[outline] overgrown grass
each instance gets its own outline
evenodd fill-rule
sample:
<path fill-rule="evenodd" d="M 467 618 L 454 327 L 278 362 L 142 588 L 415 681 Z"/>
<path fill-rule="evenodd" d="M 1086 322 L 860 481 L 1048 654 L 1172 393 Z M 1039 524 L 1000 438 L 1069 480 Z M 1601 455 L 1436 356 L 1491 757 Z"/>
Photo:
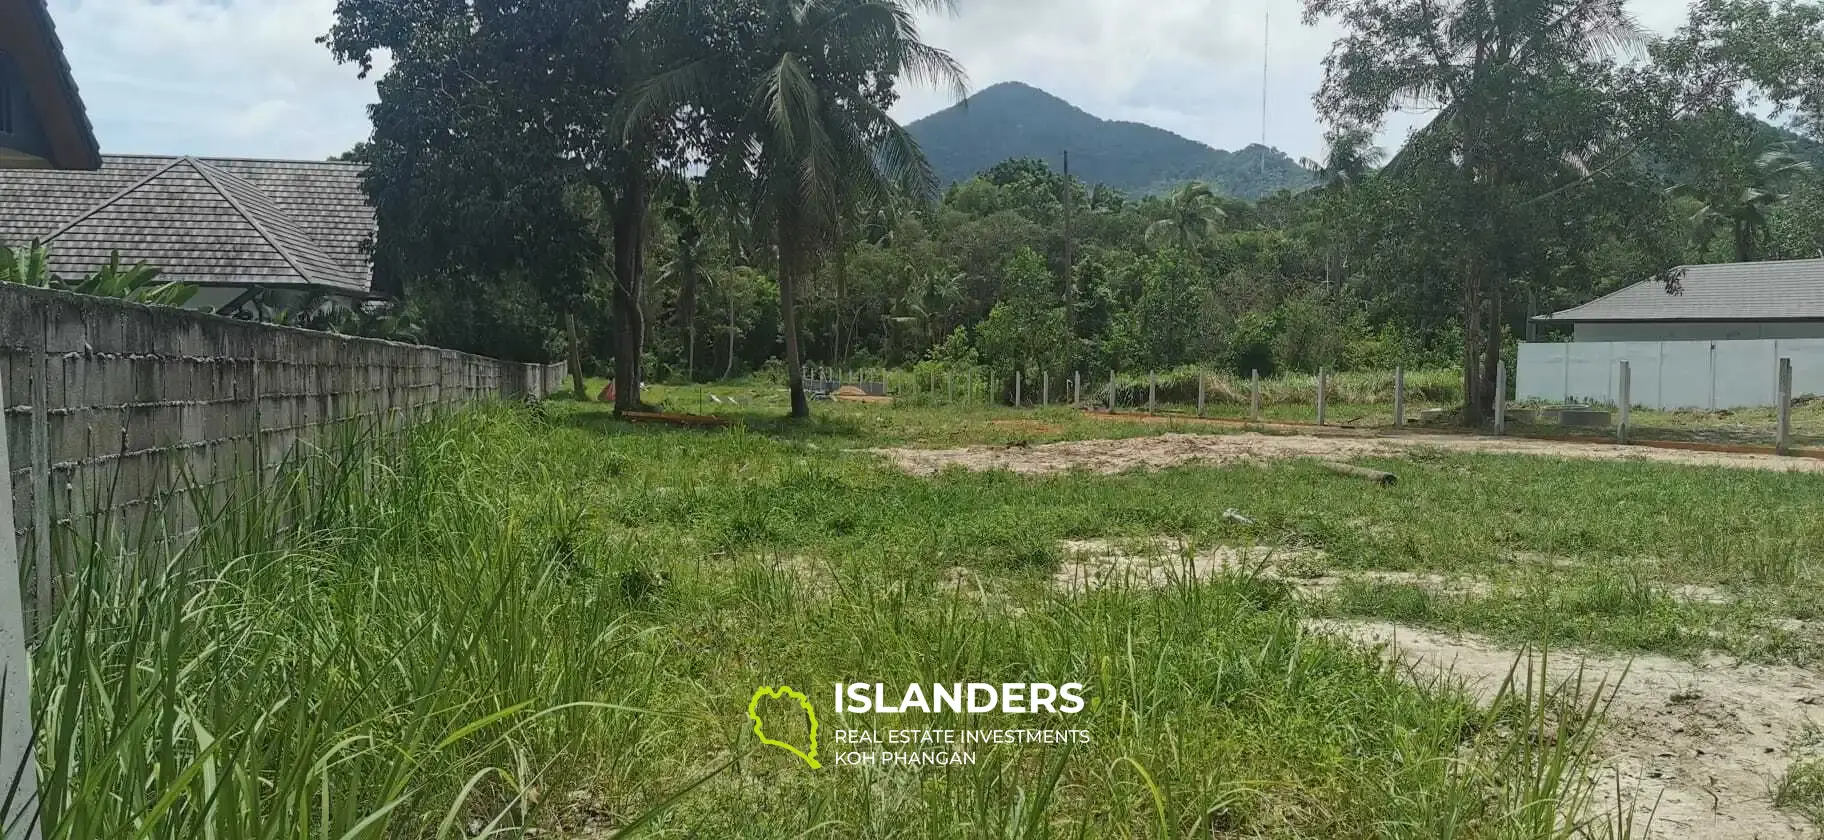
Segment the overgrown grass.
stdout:
<path fill-rule="evenodd" d="M 629 836 L 636 825 L 706 837 L 1551 837 L 1569 834 L 1599 702 L 1582 703 L 1521 678 L 1484 709 L 1446 684 L 1414 685 L 1369 652 L 1300 630 L 1301 607 L 1243 576 L 1149 592 L 1120 588 L 1069 598 L 1050 588 L 1060 538 L 1175 534 L 1210 543 L 1300 539 L 1346 565 L 1395 567 L 1496 558 L 1513 546 L 1598 552 L 1637 543 L 1649 524 L 1568 516 L 1620 500 L 1653 502 L 1672 557 L 1732 537 L 1781 538 L 1779 507 L 1721 529 L 1733 516 L 1814 488 L 1797 476 L 1706 476 L 1724 503 L 1678 510 L 1692 492 L 1647 466 L 1606 485 L 1579 465 L 1445 457 L 1403 465 L 1400 489 L 1380 494 L 1301 466 L 1030 479 L 998 474 L 901 475 L 850 449 L 861 442 L 1002 435 L 971 416 L 911 414 L 876 426 L 857 408 L 790 431 L 764 424 L 723 431 L 682 431 L 615 423 L 596 407 L 552 405 L 542 414 L 496 407 L 422 427 L 398 447 L 359 441 L 288 471 L 284 492 L 213 511 L 197 544 L 158 573 L 126 578 L 107 549 L 74 559 L 87 574 L 38 650 L 35 690 L 49 838 L 385 838 L 520 836 L 533 825 L 580 837 Z M 1083 681 L 1093 704 L 1077 717 L 829 716 L 824 728 L 1071 728 L 1092 732 L 1090 745 L 986 748 L 977 765 L 918 771 L 806 765 L 782 751 L 756 748 L 743 710 L 756 685 L 794 684 L 820 701 L 834 682 Z M 1577 494 L 1540 490 L 1500 506 L 1482 499 L 1522 478 L 1577 484 Z M 1218 516 L 1228 506 L 1248 512 L 1252 526 Z"/>

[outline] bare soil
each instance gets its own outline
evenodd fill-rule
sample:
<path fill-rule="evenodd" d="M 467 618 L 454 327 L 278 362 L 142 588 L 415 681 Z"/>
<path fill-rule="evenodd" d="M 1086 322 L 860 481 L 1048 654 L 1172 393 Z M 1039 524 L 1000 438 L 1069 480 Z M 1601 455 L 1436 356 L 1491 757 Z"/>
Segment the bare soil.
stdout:
<path fill-rule="evenodd" d="M 1650 655 L 1628 658 L 1573 655 L 1559 651 L 1546 665 L 1553 682 L 1573 679 L 1581 668 L 1586 691 L 1604 680 L 1615 693 L 1602 739 L 1603 763 L 1596 805 L 1610 814 L 1617 806 L 1634 809 L 1637 836 L 1739 840 L 1811 837 L 1813 830 L 1801 816 L 1774 808 L 1771 790 L 1793 759 L 1792 750 L 1824 716 L 1824 676 L 1801 668 L 1731 663 L 1723 658 L 1694 663 Z M 1313 629 L 1376 645 L 1425 676 L 1442 672 L 1463 680 L 1473 695 L 1486 700 L 1512 671 L 1520 653 L 1475 636 L 1457 636 L 1385 623 L 1312 621 Z M 1616 773 L 1621 781 L 1621 799 L 1615 796 Z"/>
<path fill-rule="evenodd" d="M 912 474 L 929 475 L 951 466 L 972 470 L 1003 470 L 1025 474 L 1043 474 L 1078 469 L 1110 474 L 1140 468 L 1162 468 L 1191 462 L 1219 465 L 1301 458 L 1343 459 L 1405 456 L 1417 451 L 1468 452 L 1602 460 L 1628 460 L 1773 471 L 1824 472 L 1824 459 L 1753 454 L 1692 451 L 1602 444 L 1460 435 L 1349 437 L 1297 435 L 1266 435 L 1253 433 L 1204 435 L 1178 433 L 1129 439 L 1072 441 L 1033 446 L 981 446 L 951 449 L 872 449 Z"/>
<path fill-rule="evenodd" d="M 1350 581 L 1415 585 L 1445 595 L 1485 596 L 1493 590 L 1487 581 L 1472 577 L 1398 571 L 1358 570 L 1335 572 L 1327 570 L 1327 555 L 1316 549 L 1290 545 L 1214 546 L 1192 548 L 1176 538 L 1162 536 L 1125 539 L 1107 538 L 1062 541 L 1059 546 L 1065 555 L 1053 576 L 1053 588 L 1067 594 L 1078 594 L 1110 586 L 1159 588 L 1181 583 L 1199 583 L 1232 571 L 1285 582 L 1303 596 L 1322 596 Z"/>

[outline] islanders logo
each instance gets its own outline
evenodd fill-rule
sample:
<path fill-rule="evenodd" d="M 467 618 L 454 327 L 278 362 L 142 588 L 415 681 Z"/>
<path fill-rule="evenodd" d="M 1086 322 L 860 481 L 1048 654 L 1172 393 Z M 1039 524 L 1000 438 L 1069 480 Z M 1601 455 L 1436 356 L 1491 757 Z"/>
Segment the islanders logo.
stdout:
<path fill-rule="evenodd" d="M 814 770 L 823 766 L 816 760 L 818 723 L 815 711 L 807 696 L 785 685 L 781 685 L 776 688 L 771 686 L 761 686 L 753 693 L 746 713 L 753 723 L 753 731 L 762 743 L 785 750 L 801 758 Z M 767 698 L 787 698 L 796 701 L 809 719 L 809 739 L 808 750 L 800 750 L 796 745 L 768 737 L 764 730 L 764 724 L 759 709 L 760 702 Z"/>

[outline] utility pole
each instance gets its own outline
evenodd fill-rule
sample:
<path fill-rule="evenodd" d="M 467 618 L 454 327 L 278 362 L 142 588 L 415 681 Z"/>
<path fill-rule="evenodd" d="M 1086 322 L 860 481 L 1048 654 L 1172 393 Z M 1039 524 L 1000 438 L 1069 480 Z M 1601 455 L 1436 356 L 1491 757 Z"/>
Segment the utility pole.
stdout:
<path fill-rule="evenodd" d="M 1074 192 L 1071 181 L 1068 149 L 1063 150 L 1063 199 L 1064 273 L 1067 329 L 1071 329 L 1074 339 L 1074 305 L 1075 293 L 1073 272 L 1074 256 L 1074 246 L 1072 234 L 1072 213 L 1074 201 Z"/>

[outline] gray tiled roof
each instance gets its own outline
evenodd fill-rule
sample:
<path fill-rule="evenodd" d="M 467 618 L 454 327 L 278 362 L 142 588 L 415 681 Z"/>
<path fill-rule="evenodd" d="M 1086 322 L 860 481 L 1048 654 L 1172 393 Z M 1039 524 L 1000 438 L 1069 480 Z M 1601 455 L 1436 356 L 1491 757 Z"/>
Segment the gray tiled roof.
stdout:
<path fill-rule="evenodd" d="M 86 145 L 92 154 L 99 154 L 99 146 L 91 121 L 83 104 L 72 69 L 68 62 L 63 45 L 59 37 L 46 0 L 41 0 L 33 5 L 52 51 L 57 57 L 61 83 L 65 89 L 74 118 L 78 121 L 78 128 Z"/>
<path fill-rule="evenodd" d="M 167 278 L 203 285 L 309 286 L 365 294 L 371 285 L 371 264 L 366 250 L 375 232 L 374 214 L 361 187 L 361 165 L 341 162 L 300 162 L 124 156 L 106 156 L 99 171 L 0 170 L 0 241 L 19 244 L 39 239 L 50 244 L 54 271 L 72 276 L 95 270 L 117 248 L 125 262 L 143 261 L 161 268 Z"/>
<path fill-rule="evenodd" d="M 1665 283 L 1657 279 L 1641 281 L 1583 305 L 1544 316 L 1535 320 L 1560 322 L 1696 320 L 1701 321 L 1824 320 L 1824 259 L 1793 260 L 1682 266 L 1676 270 L 1681 292 L 1668 295 Z"/>

